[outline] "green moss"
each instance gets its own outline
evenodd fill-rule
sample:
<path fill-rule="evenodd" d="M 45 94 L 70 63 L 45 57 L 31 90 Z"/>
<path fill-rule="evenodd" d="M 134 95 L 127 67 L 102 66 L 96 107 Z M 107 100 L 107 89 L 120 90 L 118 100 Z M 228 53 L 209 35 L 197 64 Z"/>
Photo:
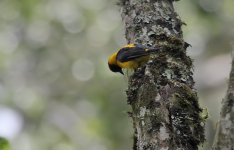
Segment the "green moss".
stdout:
<path fill-rule="evenodd" d="M 200 124 L 205 121 L 201 114 L 203 110 L 199 107 L 198 103 L 198 99 L 196 93 L 186 85 L 180 83 L 175 87 L 174 87 L 176 92 L 175 93 L 170 100 L 170 110 L 172 118 L 172 122 L 174 129 L 175 136 L 177 141 L 183 144 L 189 148 L 187 149 L 197 149 L 199 144 L 204 142 L 205 138 L 204 131 L 204 125 Z"/>

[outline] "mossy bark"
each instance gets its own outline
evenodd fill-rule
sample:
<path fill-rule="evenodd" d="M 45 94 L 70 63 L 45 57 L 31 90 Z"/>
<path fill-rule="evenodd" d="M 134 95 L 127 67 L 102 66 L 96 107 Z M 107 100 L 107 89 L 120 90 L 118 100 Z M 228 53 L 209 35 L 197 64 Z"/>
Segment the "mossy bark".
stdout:
<path fill-rule="evenodd" d="M 133 120 L 133 125 L 135 130 L 133 150 L 165 150 L 167 149 L 174 150 L 178 149 L 183 150 L 197 150 L 199 145 L 204 142 L 204 120 L 201 115 L 202 110 L 199 105 L 196 90 L 194 89 L 194 85 L 192 69 L 192 61 L 186 54 L 186 49 L 188 45 L 183 39 L 182 29 L 181 31 L 182 22 L 174 9 L 172 0 L 121 0 L 119 3 L 122 13 L 122 17 L 125 23 L 126 32 L 126 38 L 129 43 L 137 43 L 153 47 L 159 46 L 163 48 L 156 53 L 152 54 L 151 58 L 147 64 L 137 69 L 129 80 L 129 86 L 127 91 L 128 103 L 132 106 L 132 111 L 130 114 Z"/>
<path fill-rule="evenodd" d="M 234 148 L 234 57 L 232 61 L 232 66 L 230 75 L 228 88 L 226 96 L 223 100 L 222 103 L 223 104 L 222 107 L 221 113 L 220 120 L 217 125 L 217 128 L 216 135 L 214 143 L 213 150 L 233 150 Z"/>

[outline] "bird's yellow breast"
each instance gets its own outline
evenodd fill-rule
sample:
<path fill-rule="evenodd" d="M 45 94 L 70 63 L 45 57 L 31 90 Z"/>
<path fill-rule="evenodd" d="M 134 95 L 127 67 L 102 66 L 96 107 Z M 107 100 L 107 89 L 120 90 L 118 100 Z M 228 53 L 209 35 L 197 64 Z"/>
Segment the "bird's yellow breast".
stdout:
<path fill-rule="evenodd" d="M 130 61 L 124 62 L 117 61 L 117 65 L 122 68 L 133 69 L 137 68 L 138 67 L 138 63 L 134 61 Z"/>
<path fill-rule="evenodd" d="M 149 56 L 146 56 L 136 59 L 130 61 L 124 62 L 117 61 L 117 65 L 122 68 L 131 69 L 135 69 L 147 62 L 149 60 Z"/>

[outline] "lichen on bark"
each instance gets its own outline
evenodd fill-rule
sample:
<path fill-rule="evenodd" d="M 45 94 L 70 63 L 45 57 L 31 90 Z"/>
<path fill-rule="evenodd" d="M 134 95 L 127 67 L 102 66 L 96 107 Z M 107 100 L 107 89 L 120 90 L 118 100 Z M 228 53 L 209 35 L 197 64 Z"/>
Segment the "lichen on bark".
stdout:
<path fill-rule="evenodd" d="M 194 85 L 192 69 L 192 61 L 186 54 L 186 49 L 188 45 L 183 39 L 182 29 L 181 31 L 182 22 L 177 14 L 174 10 L 172 0 L 121 0 L 119 4 L 122 12 L 122 17 L 125 24 L 126 31 L 125 33 L 128 43 L 137 43 L 153 47 L 159 46 L 162 47 L 157 53 L 151 55 L 151 58 L 147 64 L 137 69 L 132 76 L 130 76 L 127 94 L 128 102 L 132 108 L 131 116 L 133 120 L 133 124 L 135 131 L 134 144 L 133 148 L 137 150 L 154 150 L 177 149 L 194 150 L 198 149 L 198 145 L 204 142 L 204 123 L 205 119 L 201 115 L 202 110 L 199 105 L 196 90 L 194 89 Z"/>

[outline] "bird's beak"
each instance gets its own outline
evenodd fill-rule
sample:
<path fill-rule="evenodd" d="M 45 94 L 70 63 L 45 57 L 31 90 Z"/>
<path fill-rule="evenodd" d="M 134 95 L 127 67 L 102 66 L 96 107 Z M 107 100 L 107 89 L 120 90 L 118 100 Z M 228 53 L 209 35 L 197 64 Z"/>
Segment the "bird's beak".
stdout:
<path fill-rule="evenodd" d="M 123 70 L 122 72 L 122 68 L 119 72 L 123 75 L 124 75 Z"/>

